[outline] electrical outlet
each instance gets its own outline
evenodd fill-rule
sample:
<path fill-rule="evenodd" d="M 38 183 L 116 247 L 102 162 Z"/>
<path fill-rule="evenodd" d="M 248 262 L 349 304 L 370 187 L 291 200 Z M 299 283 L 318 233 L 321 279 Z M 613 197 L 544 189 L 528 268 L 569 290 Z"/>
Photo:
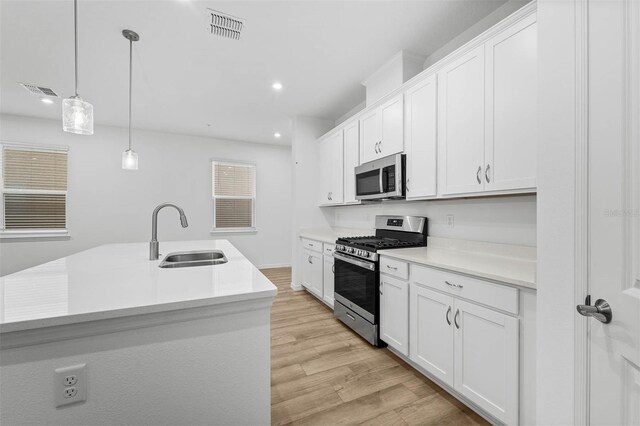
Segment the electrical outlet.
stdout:
<path fill-rule="evenodd" d="M 54 371 L 54 392 L 55 406 L 58 407 L 87 400 L 86 389 L 86 363 L 72 366 L 60 368 Z"/>
<path fill-rule="evenodd" d="M 450 214 L 449 213 L 446 217 L 447 227 L 452 228 L 454 228 L 454 215 Z"/>

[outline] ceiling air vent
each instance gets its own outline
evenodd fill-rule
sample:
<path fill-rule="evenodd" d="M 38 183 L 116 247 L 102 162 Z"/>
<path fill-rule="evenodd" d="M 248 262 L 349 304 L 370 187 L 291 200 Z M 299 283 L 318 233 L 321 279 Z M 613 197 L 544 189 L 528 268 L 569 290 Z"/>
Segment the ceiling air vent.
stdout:
<path fill-rule="evenodd" d="M 210 30 L 211 34 L 235 40 L 239 40 L 240 38 L 241 32 L 244 26 L 244 22 L 241 18 L 234 17 L 224 13 L 210 9 L 207 10 L 210 15 Z"/>
<path fill-rule="evenodd" d="M 34 96 L 43 97 L 41 96 L 54 97 L 58 97 L 57 93 L 56 93 L 50 88 L 37 86 L 35 85 L 23 83 L 18 83 Z"/>

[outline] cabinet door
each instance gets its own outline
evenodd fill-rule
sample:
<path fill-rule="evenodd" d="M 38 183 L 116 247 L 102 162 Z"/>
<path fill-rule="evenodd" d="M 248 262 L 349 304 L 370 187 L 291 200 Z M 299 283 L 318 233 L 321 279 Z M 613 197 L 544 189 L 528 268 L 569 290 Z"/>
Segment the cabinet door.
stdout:
<path fill-rule="evenodd" d="M 359 164 L 359 122 L 356 120 L 344 128 L 344 203 L 349 204 L 358 202 L 355 197 L 355 174 L 354 170 Z"/>
<path fill-rule="evenodd" d="M 381 141 L 381 119 L 378 108 L 373 110 L 368 112 L 360 118 L 360 164 L 371 161 L 379 157 L 378 146 Z"/>
<path fill-rule="evenodd" d="M 537 28 L 534 16 L 530 16 L 497 36 L 486 43 L 486 124 L 485 157 L 485 190 L 504 190 L 530 188 L 536 187 L 537 126 Z"/>
<path fill-rule="evenodd" d="M 334 260 L 333 256 L 328 255 L 324 255 L 324 267 L 323 280 L 324 284 L 323 289 L 323 300 L 332 307 L 334 306 Z"/>
<path fill-rule="evenodd" d="M 405 97 L 405 118 L 406 186 L 406 198 L 411 199 L 435 196 L 437 192 L 436 184 L 437 144 L 437 106 L 436 75 L 432 75 L 406 92 Z"/>
<path fill-rule="evenodd" d="M 334 205 L 343 203 L 343 178 L 344 174 L 343 159 L 343 132 L 341 130 L 319 142 L 318 149 L 320 170 L 319 175 L 319 205 Z"/>
<path fill-rule="evenodd" d="M 404 107 L 404 98 L 402 93 L 380 106 L 381 133 L 381 141 L 378 146 L 378 150 L 377 157 L 385 157 L 397 153 L 403 152 L 404 148 L 404 123 L 403 119 Z"/>
<path fill-rule="evenodd" d="M 308 250 L 303 250 L 301 258 L 302 281 L 302 285 L 313 294 L 319 298 L 323 298 L 323 262 L 322 255 Z"/>
<path fill-rule="evenodd" d="M 427 289 L 411 282 L 410 291 L 410 359 L 430 373 L 448 385 L 453 387 L 454 379 L 453 369 L 454 365 L 454 357 L 453 298 L 449 296 Z"/>
<path fill-rule="evenodd" d="M 388 275 L 381 275 L 380 280 L 380 333 L 381 339 L 404 355 L 408 355 L 408 349 L 409 345 L 408 336 L 409 321 L 408 317 L 409 313 L 408 282 L 387 276 Z"/>
<path fill-rule="evenodd" d="M 455 389 L 471 401 L 498 419 L 509 425 L 518 423 L 519 345 L 518 319 L 486 308 L 456 299 L 454 306 L 455 344 Z"/>
<path fill-rule="evenodd" d="M 438 149 L 441 155 L 439 164 L 441 188 L 443 194 L 455 194 L 481 192 L 484 187 L 484 124 L 485 120 L 484 113 L 485 104 L 484 97 L 484 46 L 480 46 L 444 67 L 438 74 Z"/>

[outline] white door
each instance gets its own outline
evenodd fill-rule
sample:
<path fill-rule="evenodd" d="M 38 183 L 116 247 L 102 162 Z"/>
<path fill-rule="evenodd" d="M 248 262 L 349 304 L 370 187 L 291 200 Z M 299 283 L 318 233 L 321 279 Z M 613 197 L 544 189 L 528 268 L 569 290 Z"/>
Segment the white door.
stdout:
<path fill-rule="evenodd" d="M 434 74 L 410 89 L 405 94 L 405 142 L 406 164 L 406 196 L 407 200 L 434 196 L 437 192 L 436 184 L 437 144 L 437 104 L 436 75 Z"/>
<path fill-rule="evenodd" d="M 485 46 L 486 70 L 485 74 L 486 90 L 485 162 L 483 173 L 485 180 L 484 190 L 505 190 L 529 188 L 535 188 L 536 184 L 538 122 L 537 107 L 537 28 L 535 15 L 531 15 L 487 42 Z"/>
<path fill-rule="evenodd" d="M 640 425 L 640 4 L 636 1 L 589 1 L 589 8 L 589 212 L 589 290 L 592 305 L 600 298 L 611 304 L 612 321 L 606 325 L 595 318 L 588 318 L 590 359 L 589 402 L 590 424 L 595 425 Z"/>
<path fill-rule="evenodd" d="M 344 203 L 349 204 L 358 202 L 355 197 L 355 174 L 354 170 L 359 164 L 359 124 L 358 120 L 356 120 L 344 128 Z"/>
<path fill-rule="evenodd" d="M 304 249 L 301 256 L 302 281 L 302 285 L 319 298 L 323 298 L 323 260 L 321 254 Z"/>
<path fill-rule="evenodd" d="M 378 147 L 382 137 L 381 130 L 381 118 L 379 109 L 374 109 L 360 117 L 360 164 L 376 159 L 378 156 Z"/>
<path fill-rule="evenodd" d="M 397 153 L 403 152 L 404 148 L 404 126 L 403 115 L 404 111 L 403 98 L 403 94 L 402 93 L 380 106 L 381 134 L 381 141 L 378 145 L 378 150 L 377 157 L 385 157 Z"/>
<path fill-rule="evenodd" d="M 449 386 L 453 386 L 454 337 L 453 320 L 453 298 L 412 283 L 410 287 L 410 359 Z"/>
<path fill-rule="evenodd" d="M 323 300 L 332 307 L 334 306 L 334 260 L 333 256 L 329 255 L 324 255 L 323 282 Z"/>
<path fill-rule="evenodd" d="M 454 306 L 453 322 L 455 327 L 455 346 L 454 350 L 455 366 L 455 389 L 470 400 L 498 419 L 509 425 L 518 424 L 519 366 L 519 336 L 518 319 L 483 307 L 456 299 Z"/>
<path fill-rule="evenodd" d="M 318 187 L 318 201 L 320 205 L 327 205 L 331 204 L 331 174 L 332 170 L 331 165 L 331 139 L 326 139 L 319 142 L 317 147 L 319 168 Z"/>
<path fill-rule="evenodd" d="M 380 333 L 381 339 L 404 355 L 408 355 L 409 303 L 409 299 L 408 282 L 384 275 L 380 275 Z"/>
<path fill-rule="evenodd" d="M 438 74 L 438 149 L 441 156 L 441 181 L 443 194 L 455 194 L 481 192 L 484 188 L 484 132 L 485 118 L 484 114 L 485 102 L 485 81 L 484 44 L 444 67 Z"/>

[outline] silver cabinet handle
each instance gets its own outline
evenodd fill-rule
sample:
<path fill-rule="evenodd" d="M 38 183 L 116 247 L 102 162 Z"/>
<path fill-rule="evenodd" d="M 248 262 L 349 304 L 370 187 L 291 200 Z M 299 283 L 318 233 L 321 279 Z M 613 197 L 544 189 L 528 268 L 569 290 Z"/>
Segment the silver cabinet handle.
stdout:
<path fill-rule="evenodd" d="M 409 188 L 408 183 L 409 185 L 410 179 L 408 178 L 406 179 L 405 188 L 406 192 L 409 192 Z"/>
<path fill-rule="evenodd" d="M 454 317 L 454 322 L 457 329 L 461 329 L 460 328 L 459 324 L 457 320 L 459 316 L 460 312 L 458 308 Z"/>
<path fill-rule="evenodd" d="M 382 286 L 383 282 L 381 281 L 379 285 L 379 294 L 381 295 L 383 294 L 382 290 Z"/>
<path fill-rule="evenodd" d="M 382 141 L 380 141 L 379 144 L 379 153 L 382 153 L 383 149 L 382 151 Z"/>
<path fill-rule="evenodd" d="M 485 178 L 487 183 L 490 183 L 489 170 L 490 172 L 490 165 L 487 165 L 485 171 Z"/>
<path fill-rule="evenodd" d="M 308 256 L 308 263 L 313 264 L 312 259 L 312 257 L 310 256 Z"/>
<path fill-rule="evenodd" d="M 336 274 L 335 273 L 335 265 L 332 265 L 332 273 Z"/>
<path fill-rule="evenodd" d="M 396 270 L 398 269 L 397 267 L 393 267 L 389 265 L 386 265 L 388 269 Z"/>
<path fill-rule="evenodd" d="M 352 315 L 350 313 L 346 313 L 346 316 L 351 319 L 351 320 L 356 321 L 356 318 Z"/>
<path fill-rule="evenodd" d="M 462 289 L 463 287 L 463 285 L 455 284 L 456 283 L 451 283 L 447 281 L 445 281 L 445 284 L 449 286 Z"/>
<path fill-rule="evenodd" d="M 309 243 L 309 246 L 312 247 L 315 245 L 313 243 Z"/>
<path fill-rule="evenodd" d="M 482 170 L 481 166 L 479 166 L 477 171 L 476 176 L 478 184 L 482 184 L 480 174 Z"/>
<path fill-rule="evenodd" d="M 449 326 L 451 326 L 450 313 L 451 315 L 452 308 L 453 307 L 449 306 L 445 317 L 447 322 Z"/>
<path fill-rule="evenodd" d="M 607 324 L 612 321 L 612 311 L 611 307 L 607 301 L 602 299 L 598 299 L 592 307 L 590 304 L 581 305 L 577 305 L 577 311 L 582 315 L 588 317 L 593 317 L 602 323 Z M 590 303 L 589 299 L 586 303 Z"/>

